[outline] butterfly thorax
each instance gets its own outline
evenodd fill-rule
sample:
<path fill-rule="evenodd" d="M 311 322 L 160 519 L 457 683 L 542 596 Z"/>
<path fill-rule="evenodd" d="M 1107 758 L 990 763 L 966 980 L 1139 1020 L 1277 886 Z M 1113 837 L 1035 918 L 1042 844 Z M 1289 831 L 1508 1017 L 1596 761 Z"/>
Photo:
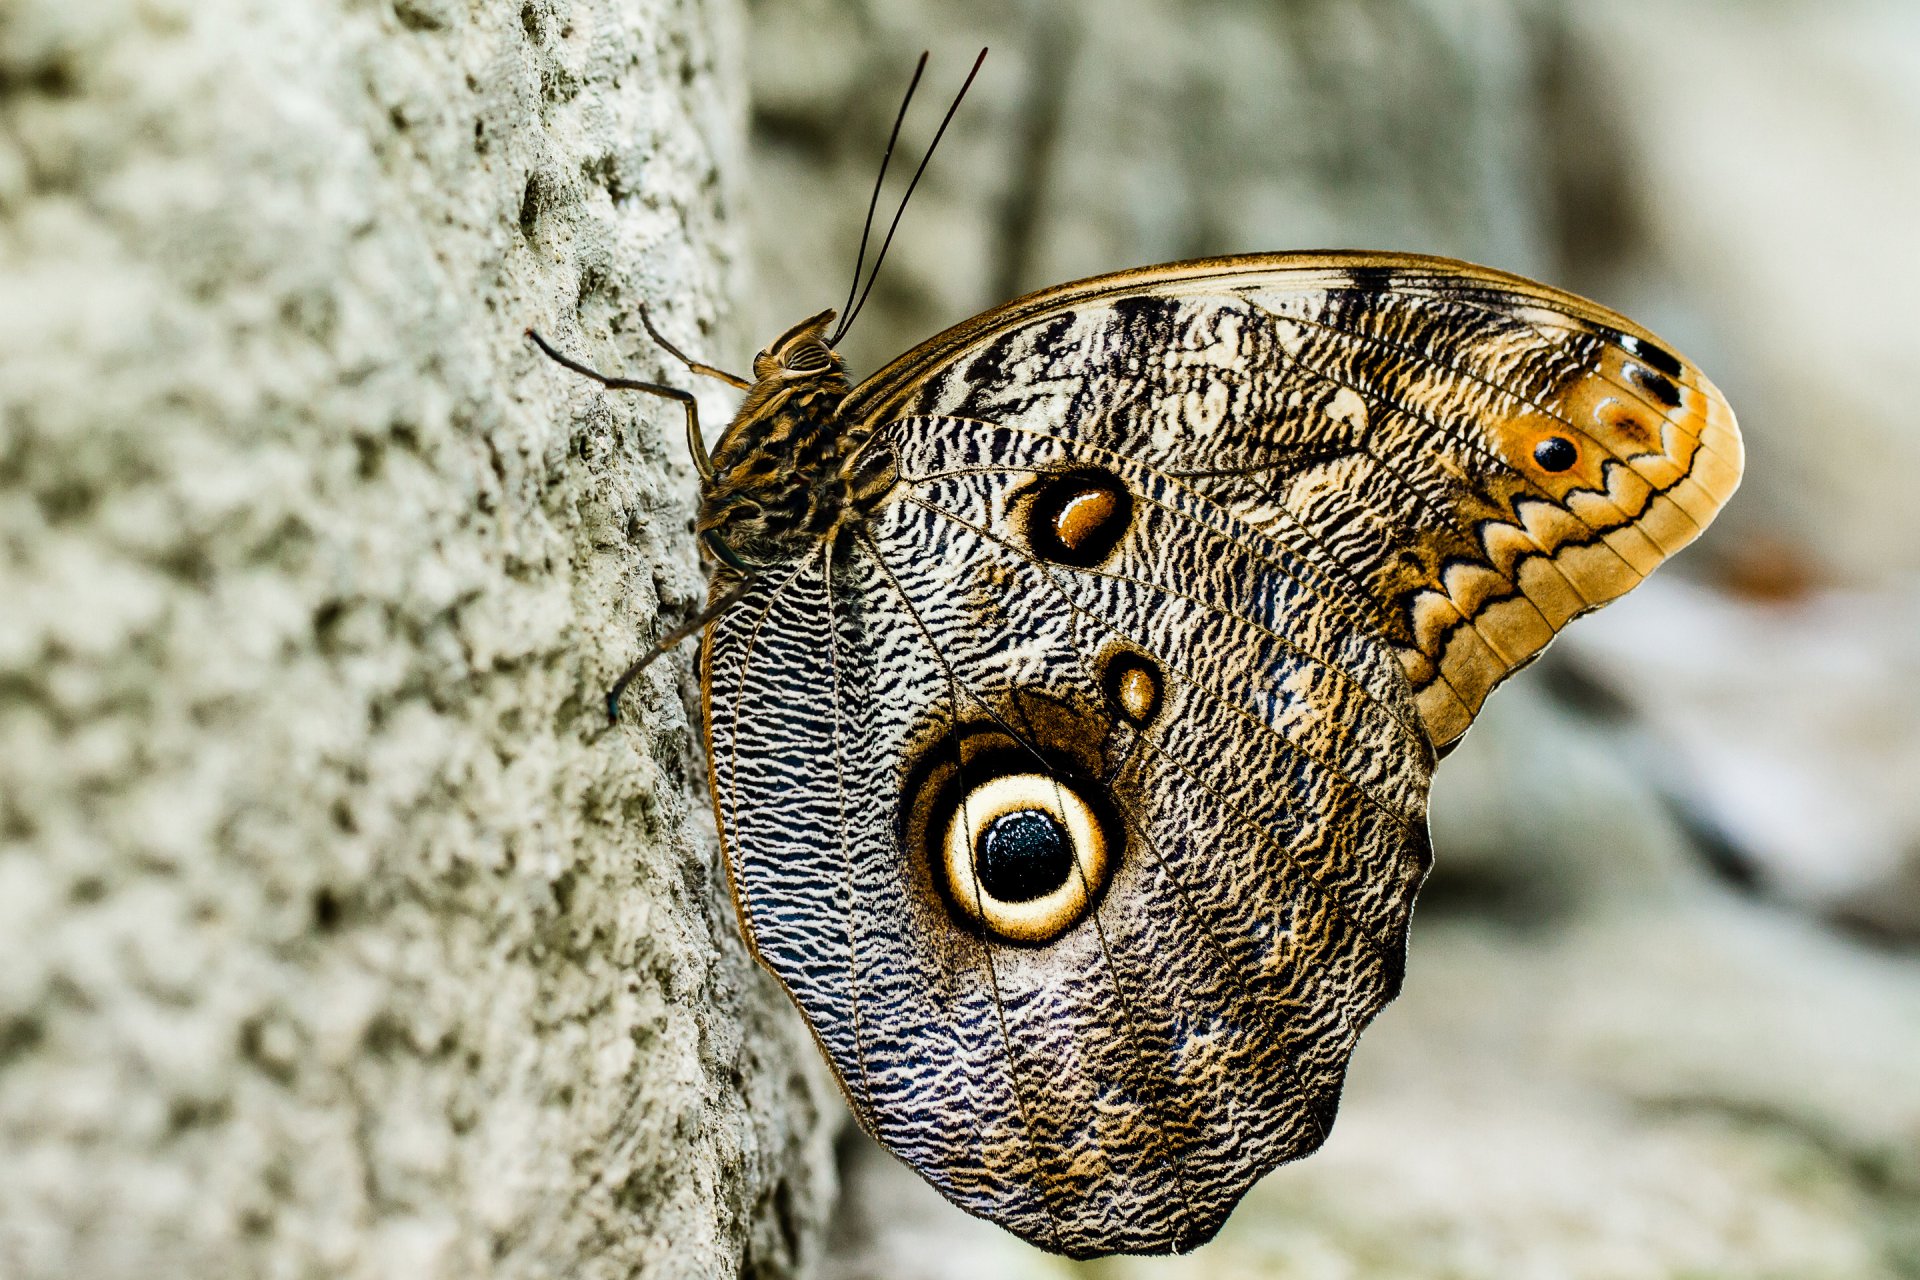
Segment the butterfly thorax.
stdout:
<path fill-rule="evenodd" d="M 712 472 L 704 485 L 697 529 L 726 558 L 748 567 L 782 560 L 807 545 L 833 539 L 876 501 L 890 473 L 877 459 L 861 456 L 868 432 L 847 430 L 839 411 L 851 388 L 841 357 L 826 343 L 825 330 L 835 314 L 829 310 L 797 324 L 755 357 L 753 385 L 712 453 Z"/>

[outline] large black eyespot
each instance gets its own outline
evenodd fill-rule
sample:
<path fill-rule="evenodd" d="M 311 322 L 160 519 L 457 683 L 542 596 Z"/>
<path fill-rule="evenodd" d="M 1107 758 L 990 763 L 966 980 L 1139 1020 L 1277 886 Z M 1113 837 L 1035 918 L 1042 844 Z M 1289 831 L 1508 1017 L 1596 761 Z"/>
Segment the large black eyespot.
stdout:
<path fill-rule="evenodd" d="M 1028 543 L 1037 556 L 1074 567 L 1089 568 L 1102 564 L 1113 551 L 1131 523 L 1132 495 L 1115 475 L 1095 468 L 1053 476 L 1042 484 L 1027 507 L 1025 523 Z"/>
<path fill-rule="evenodd" d="M 1540 441 L 1534 448 L 1533 455 L 1536 464 L 1543 470 L 1556 473 L 1565 471 L 1572 467 L 1578 459 L 1578 450 L 1570 440 L 1559 436 L 1550 436 Z"/>
<path fill-rule="evenodd" d="M 1071 836 L 1061 822 L 1043 809 L 1017 809 L 997 815 L 975 840 L 974 863 L 982 893 L 1006 903 L 1023 903 L 1042 898 L 1060 889 L 1075 872 Z"/>
<path fill-rule="evenodd" d="M 948 897 L 967 918 L 993 936 L 1012 942 L 1049 943 L 1079 921 L 1108 876 L 1111 857 L 1107 829 L 1075 784 L 1044 773 L 1026 772 L 994 775 L 963 790 L 937 838 L 939 862 Z"/>
<path fill-rule="evenodd" d="M 1100 900 L 1124 854 L 1125 827 L 1097 771 L 1097 757 L 1109 720 L 1091 708 L 1068 710 L 1033 699 L 1019 712 L 1006 707 L 1007 723 L 1021 725 L 1017 739 L 1000 723 L 956 728 L 927 744 L 909 778 L 899 829 L 904 852 L 927 871 L 932 889 L 960 927 L 995 942 L 1031 946 L 1051 944 L 1079 924 Z M 1057 720 L 1032 713 L 1035 708 L 1061 715 Z"/>

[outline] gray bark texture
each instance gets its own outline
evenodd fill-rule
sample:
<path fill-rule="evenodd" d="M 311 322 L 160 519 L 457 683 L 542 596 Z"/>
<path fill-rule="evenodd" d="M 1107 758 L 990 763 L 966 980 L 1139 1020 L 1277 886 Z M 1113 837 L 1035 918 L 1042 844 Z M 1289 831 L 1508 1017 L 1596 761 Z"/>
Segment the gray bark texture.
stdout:
<path fill-rule="evenodd" d="M 534 324 L 581 358 L 642 377 L 665 374 L 637 324 L 642 300 L 687 345 L 705 347 L 738 271 L 729 220 L 744 127 L 739 15 L 724 0 L 4 0 L 0 39 L 0 1277 L 789 1275 L 807 1265 L 832 1197 L 832 1094 L 797 1021 L 737 938 L 707 826 L 682 659 L 647 672 L 618 731 L 602 732 L 599 696 L 608 679 L 704 594 L 687 527 L 694 487 L 672 405 L 610 397 L 537 357 L 521 334 Z"/>

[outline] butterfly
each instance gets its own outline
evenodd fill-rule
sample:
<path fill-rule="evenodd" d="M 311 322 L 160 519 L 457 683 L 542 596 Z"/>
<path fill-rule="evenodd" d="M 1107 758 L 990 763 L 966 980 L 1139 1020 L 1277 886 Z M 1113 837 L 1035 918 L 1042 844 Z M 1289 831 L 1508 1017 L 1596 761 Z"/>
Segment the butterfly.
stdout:
<path fill-rule="evenodd" d="M 1252 1181 L 1326 1141 L 1356 1037 L 1400 988 L 1412 902 L 1433 857 L 1424 821 L 1430 777 L 1498 683 L 1533 659 L 1570 619 L 1622 595 L 1706 528 L 1740 481 L 1742 440 L 1727 401 L 1697 368 L 1633 322 L 1573 295 L 1488 268 L 1409 254 L 1336 252 L 1222 257 L 1097 276 L 1008 301 L 921 344 L 854 386 L 835 348 L 834 310 L 801 320 L 756 356 L 750 380 L 678 357 L 746 392 L 709 456 L 686 391 L 582 373 L 682 400 L 702 484 L 697 530 L 717 563 L 709 610 L 654 650 L 704 628 L 699 668 L 713 804 L 743 935 L 799 1007 L 865 1129 L 955 1203 L 1046 1249 L 1075 1256 L 1189 1250 L 1213 1236 Z"/>

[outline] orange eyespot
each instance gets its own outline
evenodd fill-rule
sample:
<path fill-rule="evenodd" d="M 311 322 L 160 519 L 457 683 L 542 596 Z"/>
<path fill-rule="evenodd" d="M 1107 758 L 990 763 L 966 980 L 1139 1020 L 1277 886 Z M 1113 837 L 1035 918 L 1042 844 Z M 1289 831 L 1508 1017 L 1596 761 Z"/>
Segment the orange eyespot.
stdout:
<path fill-rule="evenodd" d="M 1089 568 L 1100 564 L 1114 551 L 1131 522 L 1132 498 L 1118 477 L 1095 468 L 1053 476 L 1036 493 L 1025 517 L 1029 544 L 1037 555 L 1047 560 L 1076 567 Z"/>
<path fill-rule="evenodd" d="M 1067 498 L 1054 518 L 1054 530 L 1061 543 L 1071 549 L 1078 550 L 1090 542 L 1114 513 L 1117 503 L 1111 491 L 1089 490 Z"/>

